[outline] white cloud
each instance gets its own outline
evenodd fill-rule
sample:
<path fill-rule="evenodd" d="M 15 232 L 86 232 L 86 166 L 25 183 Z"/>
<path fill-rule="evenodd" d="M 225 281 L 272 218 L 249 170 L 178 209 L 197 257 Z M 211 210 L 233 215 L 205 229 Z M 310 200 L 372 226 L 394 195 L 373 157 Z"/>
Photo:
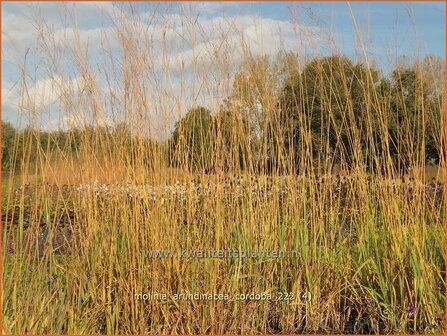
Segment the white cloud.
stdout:
<path fill-rule="evenodd" d="M 5 116 L 5 112 L 6 114 L 7 119 L 10 119 L 12 112 L 17 108 L 14 104 L 14 96 L 18 96 L 11 84 L 7 83 L 2 83 L 1 93 L 2 103 L 2 116 Z"/>
<path fill-rule="evenodd" d="M 307 45 L 318 41 L 315 28 L 295 25 L 287 20 L 272 19 L 260 16 L 237 13 L 238 3 L 223 4 L 213 3 L 187 4 L 190 8 L 184 11 L 157 12 L 152 8 L 134 15 L 114 4 L 101 2 L 97 3 L 82 2 L 65 6 L 46 3 L 36 5 L 5 5 L 2 13 L 3 31 L 9 37 L 9 44 L 3 46 L 4 60 L 22 60 L 27 48 L 36 48 L 37 25 L 32 23 L 32 19 L 42 18 L 50 34 L 44 36 L 59 49 L 61 57 L 58 71 L 52 72 L 52 62 L 39 64 L 43 68 L 29 88 L 30 104 L 42 111 L 53 110 L 46 127 L 52 129 L 77 124 L 80 116 L 64 109 L 60 87 L 70 87 L 73 93 L 73 100 L 82 87 L 77 66 L 69 56 L 71 48 L 75 49 L 78 34 L 83 55 L 89 63 L 89 75 L 94 77 L 104 104 L 110 97 L 106 94 L 111 84 L 114 95 L 120 98 L 117 102 L 125 113 L 123 102 L 123 69 L 129 65 L 122 56 L 137 57 L 138 66 L 146 66 L 143 81 L 147 80 L 148 94 L 151 103 L 146 112 L 152 119 L 150 123 L 153 129 L 170 129 L 176 118 L 185 113 L 189 106 L 196 98 L 212 107 L 218 106 L 218 102 L 228 91 L 231 77 L 226 77 L 225 71 L 234 71 L 246 56 L 274 55 L 280 50 L 292 50 L 298 52 L 305 50 Z M 104 40 L 111 42 L 113 60 L 118 66 L 118 74 L 113 74 L 108 62 L 99 64 L 92 55 L 102 50 Z M 2 87 L 2 108 L 11 111 L 18 106 L 18 93 L 11 91 L 7 96 Z M 120 39 L 130 41 L 140 49 L 136 53 L 126 44 L 120 45 Z M 112 116 L 102 115 L 98 118 L 109 123 Z M 190 9 L 202 15 L 196 16 L 188 15 Z M 112 83 L 106 84 L 105 75 L 112 77 Z M 113 26 L 109 18 L 117 20 L 118 26 Z M 70 81 L 67 72 L 78 79 Z M 193 91 L 192 81 L 198 83 Z M 117 31 L 123 32 L 123 36 L 118 36 Z M 224 65 L 230 68 L 223 70 Z M 47 73 L 52 73 L 51 79 Z"/>
<path fill-rule="evenodd" d="M 195 10 L 200 13 L 202 14 L 206 14 L 214 16 L 215 15 L 221 15 L 224 13 L 231 13 L 241 7 L 241 3 L 236 1 L 232 2 L 199 2 L 195 4 L 194 5 Z"/>
<path fill-rule="evenodd" d="M 6 3 L 2 5 L 3 9 L 2 14 L 2 28 L 3 40 L 2 51 L 5 60 L 13 61 L 18 58 L 22 59 L 27 49 L 35 50 L 37 44 L 39 33 L 47 34 L 53 31 L 57 37 L 75 28 L 79 29 L 81 35 L 86 40 L 92 36 L 96 48 L 97 39 L 100 34 L 99 29 L 101 25 L 107 26 L 110 25 L 110 17 L 116 9 L 111 2 L 92 2 L 70 3 L 33 3 L 22 2 L 18 3 Z"/>
<path fill-rule="evenodd" d="M 289 50 L 298 53 L 305 53 L 314 45 L 320 42 L 321 38 L 316 28 L 305 26 L 296 25 L 286 20 L 277 20 L 256 16 L 236 15 L 229 18 L 220 17 L 202 20 L 197 20 L 194 34 L 195 44 L 187 48 L 171 51 L 169 61 L 170 69 L 178 71 L 183 67 L 187 69 L 191 67 L 193 63 L 199 66 L 207 66 L 218 65 L 219 60 L 226 56 L 226 61 L 231 62 L 236 68 L 242 60 L 248 56 L 256 57 L 262 55 L 273 56 L 282 50 Z"/>

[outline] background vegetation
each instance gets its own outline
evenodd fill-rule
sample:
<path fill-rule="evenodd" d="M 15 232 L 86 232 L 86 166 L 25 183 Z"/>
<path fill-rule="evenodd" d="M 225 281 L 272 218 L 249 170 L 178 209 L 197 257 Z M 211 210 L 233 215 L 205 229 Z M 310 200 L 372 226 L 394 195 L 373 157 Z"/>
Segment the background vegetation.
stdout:
<path fill-rule="evenodd" d="M 134 143 L 139 141 L 145 150 L 145 165 L 150 169 L 159 158 L 150 153 L 156 146 L 163 154 L 165 163 L 172 167 L 181 167 L 193 172 L 241 171 L 273 174 L 300 173 L 300 158 L 308 156 L 315 165 L 321 165 L 323 159 L 350 168 L 362 165 L 367 172 L 387 174 L 397 173 L 404 174 L 411 168 L 426 164 L 439 165 L 444 138 L 440 129 L 442 114 L 444 61 L 438 57 L 428 55 L 423 61 L 405 66 L 399 66 L 387 77 L 378 69 L 353 62 L 345 56 L 336 55 L 313 59 L 305 64 L 301 72 L 298 67 L 298 56 L 289 52 L 278 56 L 274 62 L 265 57 L 251 58 L 235 76 L 232 95 L 226 98 L 214 115 L 207 107 L 193 107 L 176 124 L 171 138 L 167 142 L 145 137 L 138 140 L 138 135 L 133 135 L 129 124 L 124 122 L 114 126 L 75 128 L 65 131 L 44 131 L 28 128 L 18 132 L 10 123 L 2 122 L 2 169 L 7 170 L 13 166 L 19 169 L 21 162 L 14 157 L 23 158 L 28 145 L 29 161 L 36 162 L 41 151 L 58 157 L 62 153 L 80 157 L 82 143 L 87 143 L 97 153 L 107 154 L 118 142 L 125 152 L 124 161 L 132 164 Z M 223 158 L 215 154 L 221 152 L 232 153 Z M 240 139 L 237 135 L 242 130 L 245 138 Z M 430 74 L 434 66 L 440 72 Z"/>

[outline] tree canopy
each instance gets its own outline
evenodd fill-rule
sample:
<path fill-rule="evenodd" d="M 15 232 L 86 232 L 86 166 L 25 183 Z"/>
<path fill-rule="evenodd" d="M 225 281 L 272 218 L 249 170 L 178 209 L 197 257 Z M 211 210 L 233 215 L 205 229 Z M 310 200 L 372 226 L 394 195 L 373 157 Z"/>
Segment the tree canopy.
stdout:
<path fill-rule="evenodd" d="M 15 157 L 20 158 L 28 155 L 31 161 L 38 151 L 50 152 L 56 155 L 66 153 L 74 155 L 91 152 L 104 156 L 118 156 L 129 164 L 140 162 L 143 166 L 153 168 L 157 155 L 163 156 L 169 165 L 186 169 L 192 172 L 231 171 L 236 172 L 247 171 L 255 173 L 305 173 L 302 169 L 322 168 L 326 171 L 336 164 L 349 167 L 365 167 L 371 172 L 389 173 L 393 171 L 404 173 L 411 167 L 428 163 L 438 164 L 445 155 L 444 113 L 445 105 L 445 65 L 441 57 L 429 56 L 418 62 L 400 62 L 387 75 L 372 65 L 354 61 L 346 56 L 336 55 L 314 58 L 304 63 L 295 53 L 280 53 L 274 60 L 264 56 L 248 58 L 234 76 L 231 94 L 223 100 L 219 110 L 212 112 L 204 106 L 193 106 L 175 125 L 172 137 L 165 143 L 159 140 L 137 138 L 126 122 L 113 127 L 88 127 L 63 131 L 40 131 L 32 129 L 17 130 L 10 123 L 2 122 L 2 170 L 10 170 Z M 17 169 L 21 163 L 17 161 L 13 164 Z"/>

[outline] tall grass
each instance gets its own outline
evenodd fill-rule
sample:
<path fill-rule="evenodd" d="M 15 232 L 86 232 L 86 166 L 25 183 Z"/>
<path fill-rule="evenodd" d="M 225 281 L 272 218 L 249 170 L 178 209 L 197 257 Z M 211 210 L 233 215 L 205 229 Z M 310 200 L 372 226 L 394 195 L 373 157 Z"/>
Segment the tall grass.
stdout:
<path fill-rule="evenodd" d="M 408 159 L 409 172 L 404 176 L 392 157 L 389 129 L 392 94 L 384 95 L 374 83 L 372 66 L 366 52 L 362 56 L 366 77 L 360 78 L 361 113 L 348 93 L 353 79 L 326 72 L 324 65 L 317 62 L 312 83 L 302 75 L 302 68 L 317 56 L 313 36 L 303 40 L 308 52 L 280 66 L 251 57 L 253 46 L 229 17 L 223 26 L 213 26 L 216 39 L 210 41 L 210 28 L 199 25 L 192 7 L 186 6 L 179 26 L 168 13 L 157 12 L 149 19 L 140 17 L 137 11 L 118 11 L 111 18 L 114 28 L 104 30 L 99 51 L 91 53 L 76 28 L 57 35 L 45 21 L 35 16 L 38 41 L 34 64 L 18 64 L 22 69 L 19 113 L 24 122 L 37 129 L 45 123 L 49 113 L 67 123 L 68 129 L 91 126 L 91 132 L 80 132 L 80 146 L 72 150 L 76 133 L 72 130 L 63 145 L 53 138 L 45 148 L 41 146 L 36 132 L 18 133 L 14 146 L 23 146 L 23 151 L 16 150 L 11 166 L 20 168 L 21 189 L 13 188 L 14 173 L 7 177 L 11 186 L 2 196 L 3 327 L 6 333 L 185 333 L 445 333 L 445 216 L 444 193 L 427 192 L 424 135 L 431 131 L 441 157 L 436 178 L 444 182 L 445 150 L 445 95 L 434 106 L 424 104 L 425 84 L 418 86 L 415 101 L 419 128 L 411 129 L 410 115 L 403 112 L 399 124 L 399 155 Z M 213 167 L 212 172 L 190 166 L 188 141 L 169 142 L 174 123 L 191 107 L 205 105 L 213 111 L 211 146 L 200 146 L 199 161 Z M 147 258 L 142 251 L 228 250 L 300 251 L 292 258 Z M 57 93 L 57 104 L 50 113 L 31 92 L 39 74 L 52 79 L 53 91 Z M 173 300 L 174 293 L 228 293 L 230 300 Z M 235 294 L 294 294 L 291 300 L 235 300 Z M 187 44 L 194 50 L 190 67 L 169 57 L 171 52 Z M 285 106 L 277 82 L 294 76 L 299 80 L 289 83 L 293 106 Z M 319 94 L 323 108 L 318 116 L 309 113 L 316 102 L 306 99 L 310 86 Z M 417 69 L 422 83 L 435 83 L 436 72 L 421 66 Z M 137 293 L 166 293 L 167 300 L 137 300 Z M 158 42 L 144 23 L 159 24 L 165 31 Z M 130 126 L 127 131 L 105 130 L 100 126 L 126 121 Z M 314 119 L 322 121 L 318 140 L 310 125 Z M 300 112 L 295 118 L 284 117 L 280 110 L 294 109 Z M 227 97 L 234 97 L 226 106 L 229 118 L 219 113 Z M 245 74 L 233 87 L 234 74 L 241 68 Z M 63 19 L 71 25 L 75 17 L 67 10 Z M 253 107 L 249 115 L 236 102 Z M 179 139 L 185 138 L 186 130 L 180 130 Z M 274 157 L 273 169 L 266 157 Z M 297 25 L 297 40 L 303 38 Z M 411 177 L 411 185 L 402 181 Z"/>

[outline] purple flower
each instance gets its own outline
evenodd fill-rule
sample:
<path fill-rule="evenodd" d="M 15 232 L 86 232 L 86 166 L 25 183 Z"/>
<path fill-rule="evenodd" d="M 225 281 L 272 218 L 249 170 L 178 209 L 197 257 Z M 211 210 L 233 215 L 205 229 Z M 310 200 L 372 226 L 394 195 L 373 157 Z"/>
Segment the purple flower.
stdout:
<path fill-rule="evenodd" d="M 412 314 L 417 310 L 417 307 L 415 306 L 410 306 L 406 311 L 406 313 L 411 315 Z"/>

